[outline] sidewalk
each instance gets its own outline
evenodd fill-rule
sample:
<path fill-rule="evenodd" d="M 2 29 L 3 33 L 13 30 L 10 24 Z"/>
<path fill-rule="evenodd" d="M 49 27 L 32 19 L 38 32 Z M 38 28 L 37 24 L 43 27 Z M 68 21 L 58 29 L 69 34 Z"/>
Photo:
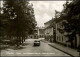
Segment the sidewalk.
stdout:
<path fill-rule="evenodd" d="M 51 43 L 47 41 L 43 41 L 46 43 L 49 43 L 47 44 L 65 53 L 73 57 L 78 56 L 79 56 L 79 52 L 77 52 L 77 49 L 72 49 L 68 47 L 66 47 L 62 45 L 55 43 Z"/>

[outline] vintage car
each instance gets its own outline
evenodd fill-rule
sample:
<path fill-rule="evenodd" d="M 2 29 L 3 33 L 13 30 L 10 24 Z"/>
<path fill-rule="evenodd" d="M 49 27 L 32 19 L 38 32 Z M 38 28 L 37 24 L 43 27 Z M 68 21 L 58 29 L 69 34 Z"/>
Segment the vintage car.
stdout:
<path fill-rule="evenodd" d="M 40 46 L 40 40 L 35 40 L 34 42 L 34 46 Z"/>

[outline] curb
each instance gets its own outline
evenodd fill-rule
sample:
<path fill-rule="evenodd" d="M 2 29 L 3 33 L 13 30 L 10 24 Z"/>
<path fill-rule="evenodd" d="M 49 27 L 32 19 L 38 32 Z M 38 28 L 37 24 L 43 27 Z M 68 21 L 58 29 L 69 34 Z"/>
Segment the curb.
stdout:
<path fill-rule="evenodd" d="M 71 54 L 60 49 L 50 44 L 47 44 L 52 47 L 65 53 L 71 56 L 72 57 L 77 57 L 75 56 L 74 56 Z"/>

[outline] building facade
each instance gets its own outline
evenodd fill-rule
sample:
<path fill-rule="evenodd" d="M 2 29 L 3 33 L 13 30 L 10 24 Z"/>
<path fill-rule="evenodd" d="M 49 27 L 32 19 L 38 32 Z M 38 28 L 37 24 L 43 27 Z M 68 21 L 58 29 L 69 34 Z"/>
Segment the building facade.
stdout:
<path fill-rule="evenodd" d="M 72 33 L 72 32 L 69 33 L 64 31 L 63 21 L 64 22 L 66 22 L 66 20 L 64 19 L 57 18 L 59 19 L 56 21 L 56 42 L 67 46 L 67 47 L 71 47 L 71 42 L 69 41 L 69 37 L 65 36 Z M 80 45 L 79 41 L 80 43 L 80 37 L 77 33 L 76 36 L 73 40 L 72 43 L 73 41 L 73 48 L 78 48 L 79 44 Z"/>
<path fill-rule="evenodd" d="M 45 36 L 44 31 L 44 27 L 36 27 L 34 31 L 34 34 L 30 35 L 29 34 L 29 38 L 37 39 L 40 38 L 44 38 Z"/>
<path fill-rule="evenodd" d="M 53 42 L 53 26 L 51 26 L 52 20 L 54 19 L 51 19 L 51 20 L 45 23 L 44 22 L 45 28 L 45 39 L 51 42 Z"/>
<path fill-rule="evenodd" d="M 44 32 L 44 27 L 38 27 L 38 37 L 40 38 L 44 38 L 45 33 Z"/>
<path fill-rule="evenodd" d="M 47 41 L 54 42 L 61 44 L 68 47 L 71 47 L 71 42 L 69 41 L 69 37 L 65 36 L 72 33 L 72 32 L 69 33 L 64 31 L 64 27 L 63 22 L 66 22 L 66 20 L 62 18 L 55 18 L 51 20 L 45 23 L 44 22 L 45 28 L 45 38 Z M 80 35 L 78 34 L 76 34 L 76 38 L 74 38 L 72 42 L 73 42 L 73 46 L 75 46 L 72 48 L 78 48 L 78 47 L 80 44 Z"/>
<path fill-rule="evenodd" d="M 63 21 L 65 21 L 60 19 L 56 21 L 56 42 L 61 44 L 66 45 L 67 43 L 65 42 L 68 40 L 67 36 L 66 38 L 63 31 L 64 27 L 62 23 Z M 67 44 L 69 45 L 71 44 L 69 43 Z"/>

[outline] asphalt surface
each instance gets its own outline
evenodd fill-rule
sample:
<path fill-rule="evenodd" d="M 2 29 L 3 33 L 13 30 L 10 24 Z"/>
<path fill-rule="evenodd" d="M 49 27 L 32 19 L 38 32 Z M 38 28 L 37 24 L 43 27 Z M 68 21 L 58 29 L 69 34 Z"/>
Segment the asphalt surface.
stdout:
<path fill-rule="evenodd" d="M 69 56 L 69 55 L 62 52 L 48 45 L 48 43 L 42 42 L 42 40 L 40 46 L 35 46 L 33 45 L 34 41 L 35 40 L 37 39 L 27 39 L 24 44 L 25 45 L 22 45 L 20 49 L 18 49 L 14 48 L 16 49 L 12 48 L 14 47 L 6 49 L 1 51 L 1 56 Z"/>

